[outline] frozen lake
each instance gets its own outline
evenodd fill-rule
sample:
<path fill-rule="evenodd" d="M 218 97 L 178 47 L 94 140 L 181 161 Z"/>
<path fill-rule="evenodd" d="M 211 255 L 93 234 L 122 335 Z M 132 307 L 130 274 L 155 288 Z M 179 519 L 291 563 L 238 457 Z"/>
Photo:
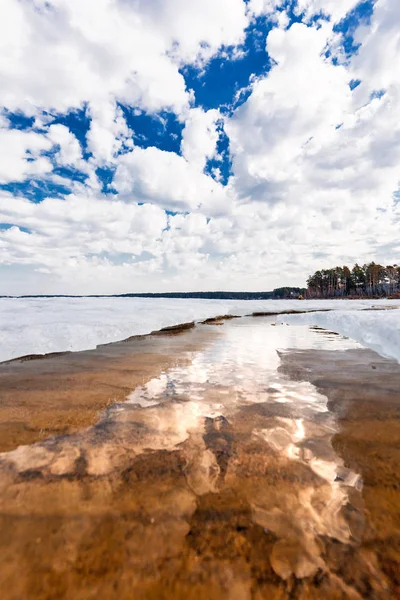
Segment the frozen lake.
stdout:
<path fill-rule="evenodd" d="M 64 351 L 77 351 L 93 348 L 100 344 L 121 340 L 133 335 L 146 334 L 165 327 L 191 321 L 199 321 L 219 315 L 229 314 L 242 316 L 261 311 L 274 312 L 320 310 L 333 309 L 335 313 L 315 313 L 303 317 L 295 315 L 289 318 L 296 321 L 301 318 L 308 323 L 334 329 L 387 356 L 400 360 L 400 311 L 395 310 L 379 311 L 364 311 L 364 309 L 374 307 L 387 308 L 400 306 L 400 300 L 365 300 L 361 301 L 347 300 L 282 300 L 238 301 L 234 300 L 111 298 L 0 298 L 0 362 L 25 355 Z"/>

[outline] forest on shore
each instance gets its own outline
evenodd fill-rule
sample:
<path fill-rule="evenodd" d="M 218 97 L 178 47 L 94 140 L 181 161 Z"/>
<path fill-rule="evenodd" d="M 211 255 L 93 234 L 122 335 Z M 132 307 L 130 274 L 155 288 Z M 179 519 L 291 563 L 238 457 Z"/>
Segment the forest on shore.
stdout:
<path fill-rule="evenodd" d="M 372 262 L 361 266 L 356 263 L 351 270 L 348 266 L 339 266 L 329 269 L 318 270 L 308 278 L 306 296 L 308 298 L 361 297 L 400 297 L 400 265 L 393 265 L 385 266 Z"/>

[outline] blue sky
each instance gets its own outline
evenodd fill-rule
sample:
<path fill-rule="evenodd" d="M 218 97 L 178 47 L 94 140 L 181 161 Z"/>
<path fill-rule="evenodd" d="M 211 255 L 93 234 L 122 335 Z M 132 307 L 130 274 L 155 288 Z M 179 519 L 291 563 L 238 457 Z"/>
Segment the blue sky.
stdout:
<path fill-rule="evenodd" d="M 396 117 L 400 81 L 396 43 L 400 28 L 400 11 L 395 1 L 313 0 L 207 0 L 200 4 L 192 0 L 153 0 L 130 5 L 118 0 L 71 2 L 64 0 L 25 2 L 7 0 L 0 9 L 2 42 L 8 50 L 0 68 L 0 293 L 101 293 L 208 289 L 267 290 L 282 284 L 301 285 L 314 268 L 371 259 L 389 263 L 398 261 L 399 126 Z"/>

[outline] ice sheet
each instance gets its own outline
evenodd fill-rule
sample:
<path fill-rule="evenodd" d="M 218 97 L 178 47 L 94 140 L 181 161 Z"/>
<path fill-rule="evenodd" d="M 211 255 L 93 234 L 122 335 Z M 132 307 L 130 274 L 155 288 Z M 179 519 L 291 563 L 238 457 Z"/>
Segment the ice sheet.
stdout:
<path fill-rule="evenodd" d="M 392 358 L 400 362 L 400 309 L 380 311 L 368 310 L 346 311 L 340 310 L 328 312 L 294 315 L 286 315 L 278 318 L 279 323 L 283 321 L 289 324 L 306 324 L 314 325 L 337 332 L 354 340 L 386 357 Z"/>
<path fill-rule="evenodd" d="M 351 311 L 354 331 L 357 335 L 357 319 L 352 312 L 369 306 L 400 306 L 400 301 L 375 301 L 318 300 L 314 301 L 282 300 L 239 301 L 231 300 L 163 299 L 119 298 L 0 298 L 0 360 L 2 361 L 28 354 L 35 354 L 71 350 L 75 351 L 93 348 L 98 344 L 121 340 L 132 335 L 149 333 L 160 328 L 194 320 L 198 321 L 222 314 L 244 315 L 259 311 L 278 312 L 289 310 L 339 309 L 341 314 Z M 387 355 L 393 355 L 393 347 L 399 349 L 399 342 L 388 323 L 387 318 L 393 324 L 400 315 L 392 315 L 393 311 L 386 313 L 370 313 L 369 318 L 387 324 L 380 329 L 379 341 L 373 340 L 374 348 L 378 350 L 384 348 Z M 324 316 L 312 317 L 311 322 L 316 322 Z M 344 322 L 342 315 L 337 322 L 339 327 Z M 368 339 L 354 338 L 369 345 Z"/>

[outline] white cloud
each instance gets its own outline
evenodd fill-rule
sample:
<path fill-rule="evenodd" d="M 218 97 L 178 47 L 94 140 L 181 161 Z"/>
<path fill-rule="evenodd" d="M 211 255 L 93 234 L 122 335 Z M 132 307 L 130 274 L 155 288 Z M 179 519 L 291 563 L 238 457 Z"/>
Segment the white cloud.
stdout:
<path fill-rule="evenodd" d="M 26 2 L 15 0 L 3 0 L 1 8 L 0 31 L 0 105 L 34 114 L 38 107 L 53 108 L 64 111 L 88 102 L 95 106 L 114 99 L 152 111 L 170 108 L 179 114 L 187 109 L 190 98 L 183 78 L 178 69 L 181 64 L 210 58 L 223 45 L 233 45 L 242 43 L 247 20 L 244 1 L 240 0 L 204 0 L 201 4 L 194 0 L 145 1 L 103 0 L 58 0 Z"/>
<path fill-rule="evenodd" d="M 8 118 L 4 115 L 0 113 L 0 129 L 6 129 L 8 128 L 10 124 Z"/>
<path fill-rule="evenodd" d="M 114 180 L 114 186 L 125 200 L 152 202 L 166 209 L 183 211 L 200 209 L 207 214 L 215 214 L 226 209 L 229 204 L 229 191 L 210 177 L 205 175 L 195 166 L 173 152 L 162 151 L 154 147 L 144 149 L 137 147 L 130 153 L 120 156 L 117 161 L 117 168 Z"/>
<path fill-rule="evenodd" d="M 267 15 L 273 15 L 275 13 L 276 9 L 282 6 L 284 0 L 250 0 L 248 4 L 248 8 L 249 14 L 254 16 Z"/>
<path fill-rule="evenodd" d="M 211 110 L 205 111 L 200 108 L 193 108 L 189 113 L 185 123 L 185 127 L 183 131 L 182 148 L 182 153 L 188 162 L 192 164 L 202 172 L 205 168 L 207 160 L 216 157 L 216 148 L 219 137 L 217 129 L 217 122 L 220 117 L 219 111 L 215 110 Z"/>
<path fill-rule="evenodd" d="M 138 107 L 148 112 L 172 110 L 184 121 L 193 98 L 179 69 L 183 64 L 194 63 L 203 64 L 225 46 L 242 44 L 248 20 L 244 0 L 206 0 L 199 4 L 196 0 L 154 0 L 150 2 L 118 0 L 35 0 L 31 2 L 20 2 L 16 0 L 3 0 L 0 10 L 0 107 L 40 117 L 40 110 L 64 112 L 88 104 L 92 122 L 88 137 L 88 147 L 99 164 L 112 161 L 129 134 L 124 118 L 116 105 L 117 102 Z M 65 162 L 65 153 L 59 159 Z"/>
<path fill-rule="evenodd" d="M 383 97 L 372 99 L 364 93 L 365 106 L 360 100 L 358 88 L 351 93 L 348 85 L 351 79 L 365 76 L 369 91 L 375 90 L 382 75 L 374 79 L 374 62 L 367 59 L 375 50 L 372 40 L 375 32 L 381 31 L 382 41 L 375 41 L 382 53 L 386 36 L 389 62 L 381 55 L 382 65 L 394 65 L 393 46 L 398 31 L 393 25 L 393 36 L 388 36 L 389 23 L 400 21 L 382 0 L 377 9 L 370 31 L 364 28 L 358 32 L 359 41 L 365 40 L 359 52 L 348 65 L 334 65 L 325 55 L 325 47 L 338 42 L 328 23 L 319 29 L 296 23 L 287 31 L 275 29 L 268 35 L 267 46 L 269 54 L 277 63 L 266 77 L 255 82 L 250 97 L 225 124 L 234 156 L 232 184 L 241 199 L 241 228 L 245 229 L 249 213 L 255 228 L 260 221 L 272 247 L 278 251 L 277 258 L 288 264 L 308 265 L 307 271 L 337 262 L 364 260 L 396 261 L 398 254 L 399 207 L 394 202 L 394 193 L 399 189 L 400 127 L 398 122 L 400 91 L 397 85 L 398 70 L 387 68 L 387 79 L 392 82 Z M 252 251 L 243 241 L 241 248 L 248 262 Z M 283 239 L 293 249 L 292 256 L 281 246 Z M 263 248 L 255 231 L 253 241 L 255 248 Z M 253 202 L 266 203 L 267 211 L 263 210 Z M 370 74 L 367 65 L 372 65 Z"/>
<path fill-rule="evenodd" d="M 297 5 L 294 6 L 294 10 L 298 14 L 304 13 L 306 20 L 315 15 L 323 14 L 330 17 L 333 22 L 337 22 L 344 18 L 346 14 L 358 4 L 360 0 L 297 0 Z M 249 13 L 255 16 L 265 15 L 269 15 L 278 20 L 286 7 L 286 0 L 251 0 L 248 4 Z"/>
<path fill-rule="evenodd" d="M 122 202 L 106 200 L 95 196 L 83 196 L 71 195 L 63 200 L 49 198 L 38 204 L 34 204 L 23 198 L 12 198 L 5 194 L 0 199 L 0 222 L 15 224 L 32 232 L 27 234 L 15 227 L 2 233 L 2 243 L 0 255 L 0 262 L 7 263 L 11 261 L 21 264 L 34 264 L 50 268 L 59 273 L 66 263 L 83 260 L 87 257 L 104 254 L 117 259 L 120 254 L 135 256 L 145 251 L 155 251 L 158 238 L 167 224 L 167 219 L 163 210 L 148 204 L 141 206 L 134 204 L 127 205 Z"/>
<path fill-rule="evenodd" d="M 53 167 L 48 158 L 41 156 L 42 151 L 51 150 L 51 143 L 42 135 L 32 132 L 27 132 L 16 130 L 0 129 L 0 183 L 3 184 L 15 181 L 22 181 L 29 176 L 40 176 L 51 172 Z"/>
<path fill-rule="evenodd" d="M 111 102 L 107 102 L 91 108 L 90 112 L 91 120 L 91 125 L 87 137 L 88 150 L 93 154 L 95 162 L 102 163 L 113 162 L 116 156 L 121 150 L 124 144 L 134 145 L 131 139 L 131 132 L 127 126 L 125 119 L 120 108 L 118 108 Z"/>
<path fill-rule="evenodd" d="M 54 124 L 49 127 L 47 135 L 48 139 L 54 144 L 60 147 L 56 157 L 57 161 L 63 165 L 79 166 L 82 159 L 82 154 L 80 145 L 77 139 L 66 126 L 59 124 Z"/>
<path fill-rule="evenodd" d="M 371 93 L 375 91 L 388 90 L 394 101 L 398 101 L 400 81 L 400 62 L 399 58 L 400 50 L 400 4 L 394 0 L 378 0 L 375 5 L 370 27 L 362 26 L 355 32 L 355 41 L 362 45 L 352 61 L 351 69 L 354 79 L 361 79 L 361 84 L 355 91 L 356 99 L 360 105 L 367 102 Z"/>
<path fill-rule="evenodd" d="M 297 13 L 305 12 L 307 19 L 313 15 L 322 13 L 331 17 L 333 22 L 337 22 L 344 18 L 346 14 L 354 8 L 359 2 L 359 0 L 297 0 Z"/>
<path fill-rule="evenodd" d="M 146 23 L 155 28 L 159 36 L 163 38 L 165 46 L 174 50 L 174 54 L 179 61 L 185 63 L 204 62 L 216 53 L 223 45 L 228 46 L 240 45 L 244 40 L 244 31 L 248 24 L 248 18 L 246 14 L 246 4 L 241 0 L 196 0 L 154 0 L 150 2 L 146 0 L 137 0 L 136 4 L 138 11 L 144 18 Z M 129 0 L 122 0 L 125 7 L 130 5 Z"/>
<path fill-rule="evenodd" d="M 21 3 L 16 0 L 6 0 L 1 9 L 2 13 L 0 37 L 0 76 L 3 82 L 0 94 L 0 104 L 14 110 L 19 109 L 35 114 L 37 107 L 56 108 L 62 112 L 89 102 L 95 105 L 108 101 L 110 97 L 130 100 L 151 109 L 159 109 L 169 105 L 179 112 L 186 106 L 188 99 L 183 78 L 165 54 L 167 49 L 153 27 L 143 27 L 143 19 L 133 6 L 124 8 L 115 0 L 55 0 L 48 2 Z M 162 94 L 162 84 L 169 83 Z"/>
<path fill-rule="evenodd" d="M 333 65 L 322 53 L 331 32 L 329 24 L 318 29 L 295 23 L 289 30 L 273 29 L 267 37 L 267 48 L 270 55 L 277 63 L 268 76 L 254 83 L 252 93 L 246 103 L 239 108 L 225 126 L 231 142 L 231 149 L 234 155 L 234 171 L 240 196 L 274 202 L 287 192 L 286 183 L 300 181 L 303 176 L 301 161 L 308 153 L 309 143 L 317 144 L 334 134 L 336 125 L 341 123 L 351 102 L 351 94 L 348 86 L 349 76 L 344 67 Z"/>

